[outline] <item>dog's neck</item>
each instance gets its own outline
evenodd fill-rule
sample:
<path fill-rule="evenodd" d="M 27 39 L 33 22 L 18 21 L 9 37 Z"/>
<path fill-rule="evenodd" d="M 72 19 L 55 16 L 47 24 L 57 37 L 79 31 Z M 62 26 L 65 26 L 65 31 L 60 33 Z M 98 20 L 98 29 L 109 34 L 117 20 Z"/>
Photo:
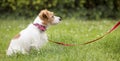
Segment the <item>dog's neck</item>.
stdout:
<path fill-rule="evenodd" d="M 37 16 L 34 21 L 33 24 L 35 26 L 40 30 L 42 31 L 46 31 L 46 30 L 48 26 L 44 25 L 43 22 L 39 17 L 40 16 Z"/>
<path fill-rule="evenodd" d="M 46 31 L 46 27 L 37 23 L 33 24 L 35 26 L 40 30 L 42 31 Z"/>
<path fill-rule="evenodd" d="M 38 17 L 40 16 L 37 16 L 34 21 L 33 24 L 37 23 L 41 25 L 46 26 L 42 23 L 43 21 Z"/>

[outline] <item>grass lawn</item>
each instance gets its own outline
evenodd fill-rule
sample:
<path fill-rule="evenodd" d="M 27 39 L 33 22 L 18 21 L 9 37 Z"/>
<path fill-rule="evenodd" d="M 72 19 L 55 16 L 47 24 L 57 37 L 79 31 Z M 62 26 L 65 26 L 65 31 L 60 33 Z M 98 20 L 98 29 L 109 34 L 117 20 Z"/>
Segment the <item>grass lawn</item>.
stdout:
<path fill-rule="evenodd" d="M 102 39 L 96 42 L 86 45 L 81 46 L 77 46 L 67 47 L 55 44 L 50 42 L 42 48 L 39 52 L 32 50 L 31 51 L 29 55 L 20 55 L 22 54 L 15 55 L 11 57 L 6 56 L 6 54 L 5 52 L 7 48 L 12 37 L 20 31 L 25 28 L 26 28 L 27 25 L 32 22 L 33 19 L 27 19 L 29 20 L 21 19 L 0 19 L 0 61 L 120 61 L 120 27 L 113 32 Z M 95 21 L 91 21 L 81 20 L 77 19 L 77 20 L 73 18 L 74 19 L 66 19 L 64 20 L 59 24 L 55 26 L 51 26 L 47 31 L 48 36 L 50 40 L 58 41 L 67 43 L 80 44 L 85 42 L 96 38 L 100 36 L 109 30 L 117 21 L 103 20 Z"/>

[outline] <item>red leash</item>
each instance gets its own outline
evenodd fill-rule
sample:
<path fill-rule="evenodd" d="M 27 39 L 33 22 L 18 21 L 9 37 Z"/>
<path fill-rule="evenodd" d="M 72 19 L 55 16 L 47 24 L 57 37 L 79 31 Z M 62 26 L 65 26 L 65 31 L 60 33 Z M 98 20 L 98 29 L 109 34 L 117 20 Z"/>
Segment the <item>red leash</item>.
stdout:
<path fill-rule="evenodd" d="M 110 30 L 100 37 L 97 38 L 93 40 L 91 40 L 82 44 L 66 44 L 62 42 L 57 42 L 49 40 L 49 41 L 60 45 L 67 46 L 74 46 L 81 45 L 85 45 L 96 41 L 102 39 L 102 38 L 110 33 L 116 29 L 118 29 L 116 28 L 120 25 L 120 21 L 114 25 Z"/>

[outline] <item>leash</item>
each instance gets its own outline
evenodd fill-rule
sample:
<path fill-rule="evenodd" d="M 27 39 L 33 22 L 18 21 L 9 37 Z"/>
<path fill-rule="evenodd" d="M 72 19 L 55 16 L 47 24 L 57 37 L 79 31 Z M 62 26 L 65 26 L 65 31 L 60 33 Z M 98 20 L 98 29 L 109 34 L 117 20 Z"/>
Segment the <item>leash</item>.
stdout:
<path fill-rule="evenodd" d="M 84 45 L 89 44 L 93 42 L 97 41 L 101 39 L 107 35 L 109 34 L 116 29 L 118 29 L 116 28 L 120 25 L 120 21 L 118 22 L 107 32 L 103 35 L 95 39 L 89 41 L 82 44 L 67 44 L 62 42 L 58 42 L 50 40 L 49 41 L 60 45 L 67 46 L 73 46 Z"/>

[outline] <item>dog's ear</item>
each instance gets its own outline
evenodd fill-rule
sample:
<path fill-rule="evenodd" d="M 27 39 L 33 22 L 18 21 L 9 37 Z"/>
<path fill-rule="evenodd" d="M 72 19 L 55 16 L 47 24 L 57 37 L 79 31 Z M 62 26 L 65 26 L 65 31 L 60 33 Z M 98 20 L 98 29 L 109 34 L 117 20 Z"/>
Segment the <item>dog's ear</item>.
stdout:
<path fill-rule="evenodd" d="M 46 10 L 44 10 L 39 13 L 41 14 L 39 14 L 41 19 L 43 20 L 47 20 L 49 17 L 48 15 L 48 11 Z"/>
<path fill-rule="evenodd" d="M 48 17 L 47 14 L 48 16 L 47 12 L 43 12 L 42 16 L 44 19 L 48 19 Z"/>

